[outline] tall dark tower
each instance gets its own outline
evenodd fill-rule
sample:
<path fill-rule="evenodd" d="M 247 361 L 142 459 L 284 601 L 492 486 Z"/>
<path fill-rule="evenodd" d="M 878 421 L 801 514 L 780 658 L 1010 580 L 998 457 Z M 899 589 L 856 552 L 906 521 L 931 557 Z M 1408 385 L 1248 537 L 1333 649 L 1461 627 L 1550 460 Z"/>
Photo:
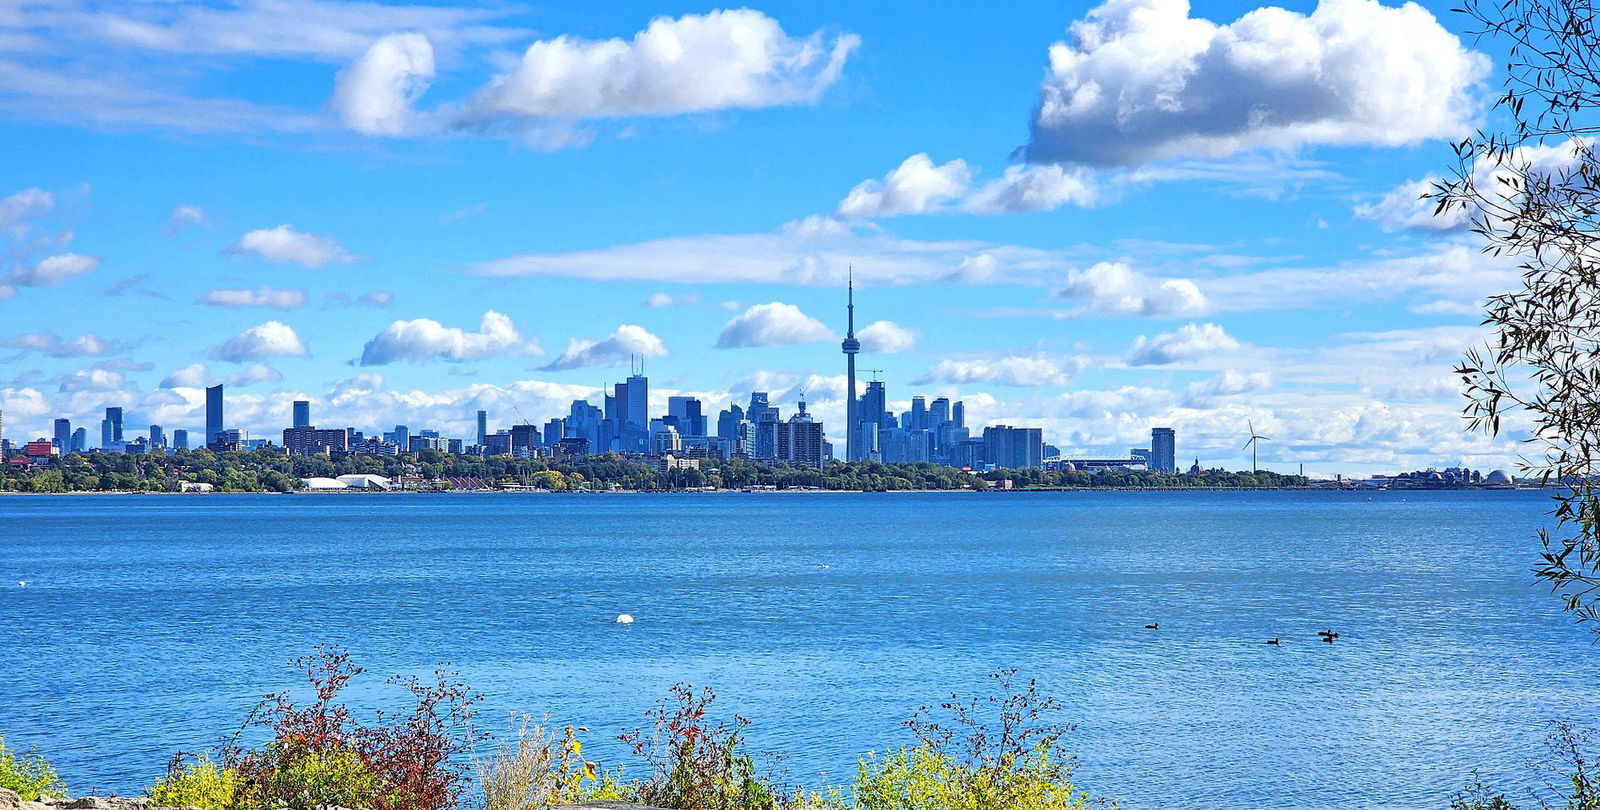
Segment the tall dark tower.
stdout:
<path fill-rule="evenodd" d="M 862 458 L 860 433 L 858 421 L 858 408 L 855 359 L 861 348 L 859 340 L 854 336 L 853 317 L 853 267 L 847 271 L 847 335 L 840 346 L 847 359 L 847 379 L 846 460 L 852 462 L 858 461 Z"/>

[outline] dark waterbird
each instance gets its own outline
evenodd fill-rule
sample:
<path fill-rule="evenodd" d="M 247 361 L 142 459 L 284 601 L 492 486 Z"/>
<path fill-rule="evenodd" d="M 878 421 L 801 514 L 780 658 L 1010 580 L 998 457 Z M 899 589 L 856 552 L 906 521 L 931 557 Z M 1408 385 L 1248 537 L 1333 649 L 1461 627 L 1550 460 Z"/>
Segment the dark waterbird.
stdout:
<path fill-rule="evenodd" d="M 1145 625 L 1145 629 L 1159 629 L 1160 626 L 1159 623 L 1153 623 Z"/>
<path fill-rule="evenodd" d="M 1265 641 L 1264 644 L 1269 645 L 1275 645 L 1273 646 L 1281 645 L 1281 639 L 1277 637 L 1273 638 L 1273 639 Z"/>

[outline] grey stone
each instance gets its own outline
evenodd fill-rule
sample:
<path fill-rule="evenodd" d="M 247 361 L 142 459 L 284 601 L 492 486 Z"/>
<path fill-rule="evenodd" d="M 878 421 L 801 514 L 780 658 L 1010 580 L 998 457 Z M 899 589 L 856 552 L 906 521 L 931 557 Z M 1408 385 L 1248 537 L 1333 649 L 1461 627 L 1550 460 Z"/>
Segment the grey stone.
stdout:
<path fill-rule="evenodd" d="M 18 810 L 23 803 L 19 795 L 11 790 L 0 788 L 0 810 Z"/>

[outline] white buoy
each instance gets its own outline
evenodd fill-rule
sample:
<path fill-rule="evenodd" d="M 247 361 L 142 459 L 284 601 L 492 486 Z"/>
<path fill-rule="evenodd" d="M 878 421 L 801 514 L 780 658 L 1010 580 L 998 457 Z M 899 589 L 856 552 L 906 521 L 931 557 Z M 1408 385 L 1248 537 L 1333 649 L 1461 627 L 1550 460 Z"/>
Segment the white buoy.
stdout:
<path fill-rule="evenodd" d="M 634 622 L 634 617 L 629 614 L 623 613 L 624 614 L 619 614 L 615 620 L 615 623 L 619 624 L 630 625 Z"/>
<path fill-rule="evenodd" d="M 19 581 L 18 584 L 19 587 L 26 587 L 27 583 L 26 581 Z"/>

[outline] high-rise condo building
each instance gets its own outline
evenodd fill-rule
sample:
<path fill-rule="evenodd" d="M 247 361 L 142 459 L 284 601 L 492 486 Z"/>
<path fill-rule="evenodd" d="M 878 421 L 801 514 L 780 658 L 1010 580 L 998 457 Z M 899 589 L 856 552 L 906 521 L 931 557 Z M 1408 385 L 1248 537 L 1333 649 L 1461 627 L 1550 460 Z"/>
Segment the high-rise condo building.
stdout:
<path fill-rule="evenodd" d="M 206 445 L 210 446 L 219 442 L 219 435 L 225 430 L 224 415 L 224 389 L 222 383 L 206 388 Z"/>
<path fill-rule="evenodd" d="M 165 434 L 161 425 L 153 424 L 149 428 L 149 445 L 151 449 L 165 448 L 167 443 Z"/>
<path fill-rule="evenodd" d="M 1158 427 L 1152 429 L 1150 467 L 1155 470 L 1171 473 L 1177 473 L 1177 468 L 1175 441 L 1175 429 L 1168 427 Z"/>
<path fill-rule="evenodd" d="M 487 417 L 487 410 L 478 410 L 476 415 L 477 427 L 476 442 L 480 447 L 484 445 L 488 434 Z"/>
<path fill-rule="evenodd" d="M 825 456 L 823 424 L 815 420 L 806 412 L 805 401 L 801 398 L 798 411 L 787 422 L 775 423 L 775 457 L 778 461 L 799 467 L 820 469 Z"/>
<path fill-rule="evenodd" d="M 55 418 L 53 425 L 54 442 L 60 454 L 66 454 L 72 451 L 71 443 L 72 431 L 70 420 L 65 418 Z"/>
<path fill-rule="evenodd" d="M 109 438 L 107 445 L 119 444 L 125 441 L 124 437 L 123 408 L 119 407 L 106 407 L 105 412 L 105 420 L 108 424 L 109 430 Z"/>
<path fill-rule="evenodd" d="M 293 402 L 292 411 L 292 427 L 297 428 L 307 428 L 312 426 L 310 414 L 310 402 L 305 400 L 298 400 Z"/>
<path fill-rule="evenodd" d="M 189 446 L 188 431 L 184 429 L 175 429 L 172 434 L 172 447 L 176 450 L 188 450 Z"/>

